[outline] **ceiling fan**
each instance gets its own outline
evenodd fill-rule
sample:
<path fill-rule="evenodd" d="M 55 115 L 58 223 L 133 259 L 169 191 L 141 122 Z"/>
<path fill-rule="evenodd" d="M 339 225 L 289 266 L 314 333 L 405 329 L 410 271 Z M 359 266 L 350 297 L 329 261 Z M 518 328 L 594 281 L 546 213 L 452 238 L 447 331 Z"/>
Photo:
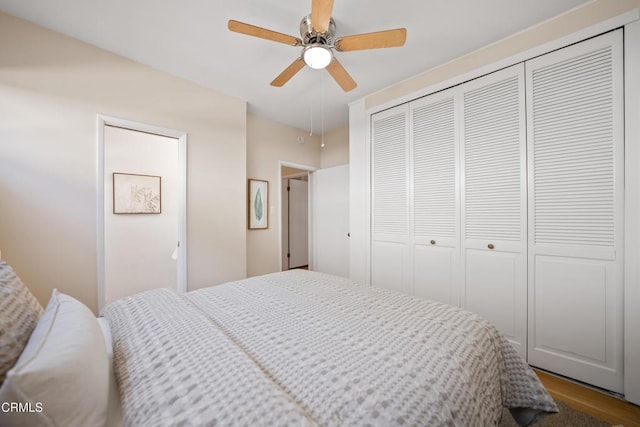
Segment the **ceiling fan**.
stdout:
<path fill-rule="evenodd" d="M 303 48 L 301 55 L 271 82 L 272 86 L 281 87 L 306 65 L 315 69 L 325 68 L 346 93 L 355 88 L 357 84 L 333 54 L 333 49 L 339 52 L 344 52 L 360 50 L 404 46 L 406 39 L 406 29 L 402 28 L 347 36 L 335 39 L 336 24 L 331 16 L 334 0 L 312 0 L 312 9 L 311 14 L 304 17 L 300 24 L 300 38 L 233 20 L 228 20 L 228 29 L 232 31 L 289 45 Z"/>

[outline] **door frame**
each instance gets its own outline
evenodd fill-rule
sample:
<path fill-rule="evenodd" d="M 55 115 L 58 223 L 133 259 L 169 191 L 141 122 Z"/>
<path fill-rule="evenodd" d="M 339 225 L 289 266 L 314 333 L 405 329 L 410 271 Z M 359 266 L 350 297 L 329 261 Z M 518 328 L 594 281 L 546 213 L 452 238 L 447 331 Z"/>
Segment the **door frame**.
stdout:
<path fill-rule="evenodd" d="M 635 77 L 640 70 L 640 21 L 635 21 L 624 26 L 624 112 L 625 116 L 624 127 L 625 194 L 624 199 L 624 289 L 624 319 L 623 323 L 624 335 L 623 343 L 624 351 L 624 391 L 625 399 L 640 406 L 640 343 L 637 338 L 640 327 L 640 314 L 637 309 L 640 305 L 640 268 L 637 261 L 640 256 L 640 227 L 637 220 L 640 215 L 640 173 L 637 167 L 640 156 L 640 124 L 637 119 L 640 115 L 640 82 Z"/>
<path fill-rule="evenodd" d="M 99 311 L 103 308 L 106 300 L 105 271 L 104 191 L 104 154 L 105 146 L 104 133 L 105 125 L 177 139 L 178 145 L 178 158 L 177 171 L 178 183 L 177 187 L 178 197 L 178 248 L 177 271 L 177 287 L 179 292 L 186 292 L 187 288 L 187 181 L 186 173 L 187 167 L 187 133 L 185 132 L 98 114 L 97 119 L 97 177 L 96 182 L 97 198 L 96 202 L 97 210 L 97 222 L 96 226 L 97 242 L 97 270 L 98 304 Z"/>
<path fill-rule="evenodd" d="M 282 170 L 283 166 L 307 171 L 309 177 L 308 194 L 308 245 L 309 269 L 313 269 L 313 248 L 312 205 L 313 195 L 311 181 L 313 172 L 319 168 L 317 168 L 312 166 L 304 165 L 286 161 L 280 160 L 278 162 L 278 192 L 279 208 L 278 206 L 279 216 L 278 249 L 278 260 L 279 258 L 280 271 L 286 271 L 284 264 L 283 266 L 282 255 L 283 244 L 282 237 L 282 232 L 284 225 L 282 207 L 283 196 L 282 191 L 282 183 L 283 179 Z"/>

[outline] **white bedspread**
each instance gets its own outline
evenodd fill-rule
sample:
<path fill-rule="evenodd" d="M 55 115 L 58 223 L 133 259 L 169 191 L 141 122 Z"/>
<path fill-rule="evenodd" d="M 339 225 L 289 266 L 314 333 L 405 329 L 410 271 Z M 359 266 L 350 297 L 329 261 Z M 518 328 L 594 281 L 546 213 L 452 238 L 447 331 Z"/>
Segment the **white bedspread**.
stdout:
<path fill-rule="evenodd" d="M 543 412 L 556 412 L 556 407 L 531 370 L 492 325 L 476 315 L 451 306 L 360 285 L 344 279 L 318 273 L 297 270 L 238 281 L 181 295 L 165 289 L 147 292 L 112 303 L 104 311 L 113 332 L 115 365 L 126 425 L 287 425 L 358 426 L 367 425 L 490 426 L 499 424 L 503 408 L 531 408 Z"/>

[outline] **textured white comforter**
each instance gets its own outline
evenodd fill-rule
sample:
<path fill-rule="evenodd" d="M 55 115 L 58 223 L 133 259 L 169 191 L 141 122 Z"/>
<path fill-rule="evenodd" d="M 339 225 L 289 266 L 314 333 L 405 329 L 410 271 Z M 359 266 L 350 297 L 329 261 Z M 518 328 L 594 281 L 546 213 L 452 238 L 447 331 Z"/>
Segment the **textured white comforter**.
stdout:
<path fill-rule="evenodd" d="M 286 425 L 361 426 L 365 425 L 490 426 L 499 424 L 503 408 L 531 408 L 543 412 L 556 412 L 556 407 L 531 370 L 495 328 L 479 316 L 450 306 L 356 284 L 348 280 L 313 272 L 296 270 L 252 278 L 181 295 L 166 289 L 151 291 L 114 302 L 104 309 L 114 337 L 114 360 L 126 425 Z"/>

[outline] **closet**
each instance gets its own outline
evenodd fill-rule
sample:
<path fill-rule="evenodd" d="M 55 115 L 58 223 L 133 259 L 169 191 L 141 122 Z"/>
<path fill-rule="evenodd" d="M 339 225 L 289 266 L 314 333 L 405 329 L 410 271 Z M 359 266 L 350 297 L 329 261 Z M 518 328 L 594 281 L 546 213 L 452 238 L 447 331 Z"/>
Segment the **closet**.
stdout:
<path fill-rule="evenodd" d="M 527 112 L 529 231 L 528 259 L 529 311 L 529 363 L 562 373 L 609 390 L 621 392 L 623 387 L 622 369 L 623 359 L 623 241 L 624 176 L 622 30 L 613 32 L 549 54 L 527 62 Z"/>
<path fill-rule="evenodd" d="M 624 181 L 622 31 L 616 30 L 370 116 L 371 285 L 464 307 L 490 320 L 532 365 L 617 392 L 623 392 L 622 362 L 623 302 L 622 262 Z"/>

